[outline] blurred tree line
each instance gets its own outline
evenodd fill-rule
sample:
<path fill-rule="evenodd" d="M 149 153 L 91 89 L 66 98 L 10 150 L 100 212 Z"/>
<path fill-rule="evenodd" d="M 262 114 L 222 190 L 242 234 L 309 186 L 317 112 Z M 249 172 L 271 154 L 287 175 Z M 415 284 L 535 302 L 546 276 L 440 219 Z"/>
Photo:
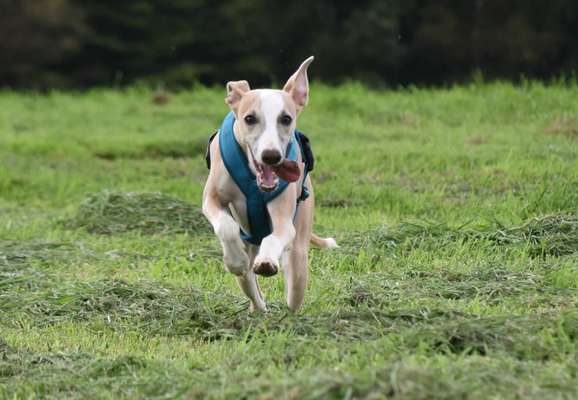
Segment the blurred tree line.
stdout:
<path fill-rule="evenodd" d="M 305 56 L 315 55 L 314 77 L 329 82 L 353 79 L 373 84 L 394 85 L 413 83 L 420 84 L 439 84 L 466 80 L 479 70 L 488 78 L 516 79 L 522 76 L 542 78 L 574 73 L 578 68 L 578 1 L 574 0 L 359 0 L 337 1 L 221 0 L 0 0 L 0 86 L 19 88 L 73 88 L 97 85 L 121 85 L 142 81 L 170 86 L 188 86 L 195 81 L 210 84 L 244 78 L 258 85 L 283 81 Z"/>

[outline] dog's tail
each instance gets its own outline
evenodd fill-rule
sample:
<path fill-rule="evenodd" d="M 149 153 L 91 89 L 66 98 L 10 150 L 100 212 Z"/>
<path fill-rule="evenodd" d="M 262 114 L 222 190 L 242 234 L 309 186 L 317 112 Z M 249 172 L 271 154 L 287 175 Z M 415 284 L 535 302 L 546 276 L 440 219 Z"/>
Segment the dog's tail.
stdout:
<path fill-rule="evenodd" d="M 339 248 L 339 246 L 335 240 L 334 238 L 322 238 L 312 233 L 310 239 L 310 243 L 317 247 L 325 249 L 330 249 Z"/>

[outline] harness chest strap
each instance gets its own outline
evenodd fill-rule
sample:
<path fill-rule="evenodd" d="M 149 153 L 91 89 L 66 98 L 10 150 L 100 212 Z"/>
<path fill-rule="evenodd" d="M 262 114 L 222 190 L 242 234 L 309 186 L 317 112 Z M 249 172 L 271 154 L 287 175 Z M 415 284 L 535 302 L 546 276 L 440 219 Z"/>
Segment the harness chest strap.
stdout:
<path fill-rule="evenodd" d="M 231 111 L 223 121 L 219 131 L 219 146 L 224 165 L 236 184 L 245 196 L 250 233 L 240 231 L 242 239 L 256 245 L 260 244 L 263 238 L 272 233 L 270 218 L 267 208 L 267 203 L 273 200 L 286 189 L 289 183 L 279 177 L 279 185 L 273 192 L 263 192 L 258 187 L 255 176 L 249 167 L 246 155 L 234 136 L 233 127 L 235 119 L 234 115 Z M 306 160 L 299 134 L 296 130 L 287 148 L 286 159 L 296 161 L 298 157 L 297 146 L 301 149 L 304 162 Z M 304 173 L 302 193 L 298 201 L 305 200 L 309 194 L 305 185 L 306 173 L 312 169 L 307 164 Z"/>

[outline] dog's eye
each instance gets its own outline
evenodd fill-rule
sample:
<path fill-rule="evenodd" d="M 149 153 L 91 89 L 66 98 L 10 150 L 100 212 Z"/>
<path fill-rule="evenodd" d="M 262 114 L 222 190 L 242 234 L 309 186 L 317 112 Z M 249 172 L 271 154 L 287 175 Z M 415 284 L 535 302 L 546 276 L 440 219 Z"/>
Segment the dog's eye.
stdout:
<path fill-rule="evenodd" d="M 257 123 L 258 122 L 256 117 L 253 115 L 248 115 L 244 117 L 244 120 L 247 125 L 253 125 Z"/>
<path fill-rule="evenodd" d="M 292 118 L 288 115 L 282 115 L 279 119 L 279 121 L 282 125 L 287 126 L 289 126 L 292 122 Z"/>

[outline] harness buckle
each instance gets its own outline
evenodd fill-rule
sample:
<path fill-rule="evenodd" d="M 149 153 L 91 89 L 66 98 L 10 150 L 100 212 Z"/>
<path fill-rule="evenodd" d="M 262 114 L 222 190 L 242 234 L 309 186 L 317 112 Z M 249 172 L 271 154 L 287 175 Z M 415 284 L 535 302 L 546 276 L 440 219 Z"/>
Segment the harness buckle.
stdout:
<path fill-rule="evenodd" d="M 303 184 L 301 194 L 297 200 L 298 203 L 306 200 L 310 195 L 310 193 L 307 187 Z"/>

